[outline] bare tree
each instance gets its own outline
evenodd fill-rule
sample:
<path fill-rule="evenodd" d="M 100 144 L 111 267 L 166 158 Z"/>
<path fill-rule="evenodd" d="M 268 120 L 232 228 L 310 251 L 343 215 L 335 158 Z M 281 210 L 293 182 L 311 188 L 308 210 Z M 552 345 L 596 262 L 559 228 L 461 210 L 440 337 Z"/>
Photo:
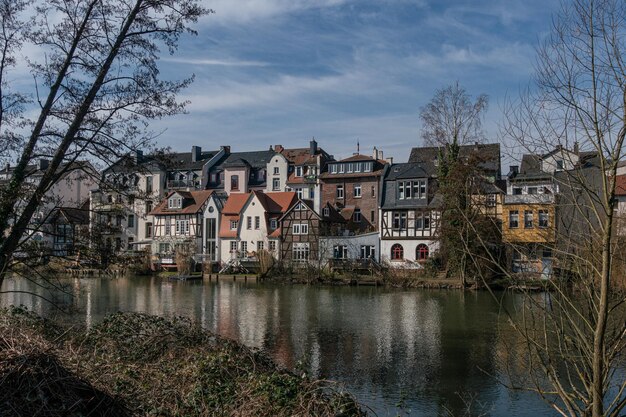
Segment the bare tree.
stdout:
<path fill-rule="evenodd" d="M 484 94 L 479 95 L 473 103 L 471 97 L 458 82 L 436 91 L 431 101 L 420 110 L 420 118 L 422 122 L 422 137 L 426 146 L 460 145 L 484 141 L 482 126 L 484 115 L 488 107 L 488 97 Z"/>
<path fill-rule="evenodd" d="M 161 46 L 173 53 L 182 34 L 193 31 L 187 26 L 209 11 L 199 6 L 199 0 L 49 0 L 35 3 L 35 15 L 28 19 L 20 16 L 22 2 L 2 1 L 2 25 L 8 28 L 19 28 L 14 36 L 0 37 L 0 52 L 9 65 L 12 61 L 17 40 L 43 50 L 45 58 L 41 62 L 33 59 L 29 63 L 34 81 L 35 100 L 30 110 L 37 114 L 33 120 L 24 119 L 23 136 L 7 135 L 8 127 L 0 126 L 1 146 L 17 144 L 19 148 L 18 162 L 7 185 L 2 188 L 0 203 L 0 284 L 27 227 L 47 190 L 80 158 L 94 158 L 107 164 L 135 147 L 150 143 L 152 136 L 148 130 L 148 121 L 181 112 L 186 104 L 175 101 L 176 94 L 191 82 L 191 78 L 177 81 L 160 80 L 157 62 Z M 28 180 L 28 164 L 42 156 L 50 157 L 50 163 L 31 194 L 21 201 L 18 192 Z M 3 80 L 12 66 L 1 67 Z"/>
<path fill-rule="evenodd" d="M 527 152 L 538 170 L 551 173 L 554 190 L 541 198 L 531 195 L 514 196 L 532 212 L 533 200 L 550 200 L 548 207 L 554 207 L 555 215 L 547 228 L 533 232 L 541 244 L 535 246 L 548 249 L 554 271 L 553 278 L 545 282 L 550 292 L 543 296 L 530 295 L 525 298 L 520 321 L 511 321 L 522 337 L 527 353 L 524 360 L 530 371 L 530 382 L 515 387 L 536 392 L 562 416 L 619 417 L 626 405 L 626 380 L 624 376 L 626 341 L 626 301 L 623 290 L 616 287 L 613 281 L 615 273 L 614 264 L 623 254 L 624 249 L 618 246 L 614 228 L 615 184 L 618 164 L 623 157 L 626 128 L 626 3 L 620 0 L 574 0 L 563 3 L 561 12 L 555 17 L 551 34 L 539 48 L 535 84 L 519 100 L 507 106 L 503 135 L 511 140 L 517 151 Z M 504 265 L 500 272 L 513 280 L 519 278 Z M 531 213 L 524 228 L 527 234 L 535 227 Z M 513 253 L 521 253 L 523 245 L 511 244 Z M 572 285 L 567 285 L 557 277 L 568 278 Z"/>

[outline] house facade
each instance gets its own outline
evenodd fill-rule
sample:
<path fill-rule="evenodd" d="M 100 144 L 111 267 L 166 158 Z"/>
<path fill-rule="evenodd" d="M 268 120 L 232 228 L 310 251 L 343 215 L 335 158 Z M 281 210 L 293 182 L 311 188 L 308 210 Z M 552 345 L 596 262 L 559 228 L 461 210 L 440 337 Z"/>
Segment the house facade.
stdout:
<path fill-rule="evenodd" d="M 332 161 L 327 163 L 325 172 L 321 173 L 322 187 L 322 198 L 321 205 L 332 204 L 346 221 L 346 229 L 356 234 L 377 231 L 379 223 L 379 198 L 381 191 L 381 178 L 387 161 L 382 160 L 382 152 L 375 149 L 372 157 L 360 154 L 338 161 Z"/>
<path fill-rule="evenodd" d="M 426 261 L 439 247 L 436 233 L 439 216 L 440 199 L 437 193 L 437 184 L 434 174 L 427 164 L 415 163 L 391 164 L 385 171 L 380 205 L 381 209 L 380 244 L 381 260 L 393 267 L 420 267 L 420 263 Z"/>
<path fill-rule="evenodd" d="M 313 205 L 310 200 L 299 199 L 279 220 L 281 233 L 281 260 L 289 262 L 302 263 L 318 263 L 318 267 L 323 264 L 324 237 L 341 234 L 345 221 L 333 207 L 328 206 L 323 209 L 321 214 L 314 210 Z"/>
<path fill-rule="evenodd" d="M 154 217 L 153 236 L 151 248 L 153 256 L 162 264 L 175 263 L 174 256 L 177 247 L 181 245 L 189 245 L 194 254 L 202 254 L 204 245 L 204 214 L 208 199 L 213 191 L 208 189 L 199 191 L 171 191 L 157 206 L 150 214 Z"/>

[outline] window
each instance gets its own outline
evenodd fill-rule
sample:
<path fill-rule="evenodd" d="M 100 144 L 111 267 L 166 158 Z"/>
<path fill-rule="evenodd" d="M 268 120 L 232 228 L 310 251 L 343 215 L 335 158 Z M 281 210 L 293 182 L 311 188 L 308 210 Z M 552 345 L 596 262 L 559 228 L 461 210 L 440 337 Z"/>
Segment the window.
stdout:
<path fill-rule="evenodd" d="M 117 215 L 116 218 L 116 226 L 120 227 L 122 226 L 122 222 L 123 218 L 121 215 Z"/>
<path fill-rule="evenodd" d="M 272 182 L 272 190 L 275 191 L 280 191 L 280 179 L 278 178 L 274 178 Z"/>
<path fill-rule="evenodd" d="M 509 228 L 518 228 L 519 226 L 519 212 L 516 210 L 511 210 L 509 213 Z"/>
<path fill-rule="evenodd" d="M 127 225 L 129 228 L 133 228 L 135 223 L 135 216 L 133 214 L 129 214 L 128 217 L 127 221 Z"/>
<path fill-rule="evenodd" d="M 563 170 L 564 168 L 564 161 L 562 160 L 557 160 L 556 162 L 557 170 Z"/>
<path fill-rule="evenodd" d="M 275 251 L 276 249 L 276 241 L 274 240 L 270 240 L 269 243 L 269 250 L 271 251 Z"/>
<path fill-rule="evenodd" d="M 375 186 L 371 186 L 371 197 L 375 197 Z"/>
<path fill-rule="evenodd" d="M 373 224 L 375 221 L 375 210 L 371 210 L 370 215 L 370 222 Z"/>
<path fill-rule="evenodd" d="M 489 207 L 495 207 L 496 205 L 496 194 L 488 194 L 486 198 L 486 206 Z"/>
<path fill-rule="evenodd" d="M 153 202 L 149 200 L 147 201 L 146 202 L 146 212 L 145 214 L 147 215 L 152 211 L 153 207 Z"/>
<path fill-rule="evenodd" d="M 309 199 L 314 199 L 315 197 L 315 192 L 313 187 L 312 187 L 310 188 L 309 189 Z"/>
<path fill-rule="evenodd" d="M 277 229 L 278 225 L 277 227 L 277 219 L 270 219 L 270 228 L 273 230 Z"/>
<path fill-rule="evenodd" d="M 255 230 L 259 230 L 260 228 L 260 218 L 259 216 L 255 216 L 254 221 L 254 228 Z"/>
<path fill-rule="evenodd" d="M 394 244 L 391 249 L 391 259 L 394 260 L 402 260 L 404 256 L 403 255 L 403 249 L 402 245 L 398 244 Z"/>
<path fill-rule="evenodd" d="M 348 163 L 347 166 L 347 173 L 352 173 L 353 171 L 353 163 Z"/>
<path fill-rule="evenodd" d="M 236 220 L 231 220 L 230 223 L 230 229 L 233 230 L 237 230 L 238 226 L 238 221 Z"/>
<path fill-rule="evenodd" d="M 344 197 L 344 189 L 343 185 L 338 185 L 336 189 L 336 197 L 340 199 L 343 199 Z"/>
<path fill-rule="evenodd" d="M 252 228 L 252 218 L 251 216 L 247 216 L 246 219 L 246 228 L 247 230 L 251 230 Z"/>
<path fill-rule="evenodd" d="M 372 169 L 372 163 L 370 162 L 368 162 L 364 164 L 364 172 L 370 172 Z"/>
<path fill-rule="evenodd" d="M 176 220 L 175 225 L 175 234 L 178 235 L 188 235 L 189 233 L 189 220 Z"/>
<path fill-rule="evenodd" d="M 427 259 L 429 255 L 429 250 L 427 245 L 423 244 L 418 244 L 416 250 L 416 260 L 421 261 L 423 261 Z"/>
<path fill-rule="evenodd" d="M 353 215 L 354 222 L 359 223 L 361 222 L 361 210 L 359 209 L 355 209 Z"/>
<path fill-rule="evenodd" d="M 230 252 L 232 253 L 236 253 L 237 251 L 237 242 L 235 241 L 231 241 L 230 244 Z"/>
<path fill-rule="evenodd" d="M 165 235 L 169 235 L 171 234 L 171 230 L 170 219 L 169 217 L 166 217 L 164 221 L 165 223 Z"/>
<path fill-rule="evenodd" d="M 362 259 L 366 259 L 375 258 L 375 246 L 371 245 L 361 245 L 360 250 L 360 258 Z"/>
<path fill-rule="evenodd" d="M 418 213 L 417 215 L 416 213 L 415 225 L 415 229 L 421 231 L 430 229 L 430 213 Z"/>
<path fill-rule="evenodd" d="M 524 228 L 533 228 L 533 212 L 529 210 L 525 210 L 524 215 Z"/>
<path fill-rule="evenodd" d="M 323 210 L 323 216 L 325 217 L 329 217 L 330 215 L 330 211 L 328 207 L 324 207 Z"/>
<path fill-rule="evenodd" d="M 426 198 L 426 180 L 420 180 L 418 181 L 419 185 L 419 198 L 422 199 Z"/>
<path fill-rule="evenodd" d="M 280 169 L 279 171 L 279 167 L 274 167 L 273 170 L 273 174 L 275 175 L 279 175 Z"/>
<path fill-rule="evenodd" d="M 520 187 L 514 187 L 512 190 L 513 195 L 521 195 L 522 193 L 522 188 Z"/>
<path fill-rule="evenodd" d="M 295 261 L 307 261 L 309 258 L 309 243 L 294 243 L 292 253 L 292 259 Z"/>
<path fill-rule="evenodd" d="M 404 200 L 405 196 L 404 192 L 405 190 L 404 186 L 404 182 L 398 182 L 398 199 L 402 200 L 403 198 Z"/>
<path fill-rule="evenodd" d="M 345 245 L 334 245 L 333 248 L 333 258 L 336 259 L 347 259 L 348 257 L 348 253 L 347 246 Z"/>
<path fill-rule="evenodd" d="M 356 198 L 360 198 L 361 196 L 361 186 L 360 184 L 356 184 L 354 187 L 354 197 Z"/>
<path fill-rule="evenodd" d="M 528 187 L 527 192 L 530 195 L 536 195 L 538 192 L 538 188 L 536 187 Z"/>
<path fill-rule="evenodd" d="M 545 228 L 549 227 L 549 214 L 548 210 L 539 210 L 538 215 L 538 227 L 541 228 Z"/>
<path fill-rule="evenodd" d="M 406 219 L 407 215 L 406 212 L 394 212 L 393 215 L 393 229 L 396 230 L 405 230 L 406 228 Z"/>
<path fill-rule="evenodd" d="M 262 241 L 257 241 L 257 252 L 259 252 L 263 250 L 264 250 L 264 242 Z"/>
<path fill-rule="evenodd" d="M 297 223 L 292 226 L 292 234 L 297 235 L 308 235 L 308 230 L 309 225 L 306 223 Z"/>
<path fill-rule="evenodd" d="M 303 189 L 301 188 L 296 188 L 296 196 L 300 199 L 304 198 L 303 197 Z"/>
<path fill-rule="evenodd" d="M 171 249 L 170 248 L 170 244 L 168 243 L 159 243 L 159 253 L 164 254 L 170 253 Z"/>
<path fill-rule="evenodd" d="M 173 209 L 178 208 L 182 208 L 182 198 L 178 197 L 171 197 L 168 201 L 168 208 Z"/>
<path fill-rule="evenodd" d="M 302 177 L 303 175 L 303 167 L 301 166 L 296 166 L 295 169 L 295 176 L 298 177 Z"/>
<path fill-rule="evenodd" d="M 231 178 L 231 190 L 238 191 L 239 189 L 239 180 L 238 175 L 232 175 Z"/>
<path fill-rule="evenodd" d="M 340 164 L 339 163 L 338 168 L 339 166 L 338 171 L 340 174 L 344 173 L 345 165 L 346 164 Z"/>
<path fill-rule="evenodd" d="M 338 170 L 337 166 L 336 164 L 332 164 L 331 166 L 330 164 L 330 170 L 331 174 L 336 174 Z"/>
<path fill-rule="evenodd" d="M 153 191 L 153 177 L 151 176 L 147 176 L 146 179 L 146 193 L 152 193 Z"/>
<path fill-rule="evenodd" d="M 211 173 L 210 176 L 210 182 L 212 183 L 216 183 L 217 181 L 217 174 L 215 173 Z"/>
<path fill-rule="evenodd" d="M 356 173 L 360 173 L 361 171 L 362 164 L 360 163 L 355 163 L 355 171 Z"/>
<path fill-rule="evenodd" d="M 247 253 L 247 241 L 241 241 L 241 251 L 245 256 Z"/>
<path fill-rule="evenodd" d="M 148 238 L 152 237 L 152 232 L 153 232 L 152 228 L 152 224 L 151 222 L 147 222 L 146 224 L 145 237 Z"/>

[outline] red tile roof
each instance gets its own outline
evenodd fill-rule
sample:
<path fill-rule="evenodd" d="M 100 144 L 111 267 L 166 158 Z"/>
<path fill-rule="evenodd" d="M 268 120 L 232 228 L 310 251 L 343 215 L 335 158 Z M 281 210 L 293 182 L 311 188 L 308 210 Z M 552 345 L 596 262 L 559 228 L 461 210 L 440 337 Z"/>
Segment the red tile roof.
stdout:
<path fill-rule="evenodd" d="M 190 214 L 194 214 L 200 212 L 207 200 L 213 192 L 213 190 L 202 190 L 198 191 L 174 191 L 169 193 L 149 214 L 154 215 L 169 215 Z M 181 195 L 184 200 L 182 209 L 168 209 L 168 199 L 175 193 Z"/>
<path fill-rule="evenodd" d="M 310 148 L 295 148 L 293 149 L 282 149 L 280 153 L 290 162 L 296 165 L 312 164 L 316 164 L 317 160 L 316 155 L 310 155 Z"/>

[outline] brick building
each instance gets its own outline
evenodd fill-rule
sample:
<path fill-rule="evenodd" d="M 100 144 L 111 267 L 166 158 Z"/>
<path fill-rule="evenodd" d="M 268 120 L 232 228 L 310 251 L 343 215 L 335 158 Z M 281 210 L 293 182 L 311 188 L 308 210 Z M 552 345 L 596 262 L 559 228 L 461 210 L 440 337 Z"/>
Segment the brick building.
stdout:
<path fill-rule="evenodd" d="M 377 231 L 379 222 L 379 211 L 378 202 L 381 179 L 386 161 L 382 159 L 382 152 L 374 148 L 373 156 L 357 154 L 343 160 L 329 162 L 320 177 L 323 183 L 322 190 L 322 206 L 330 204 L 338 210 L 347 223 L 346 228 L 355 233 L 361 233 Z"/>

